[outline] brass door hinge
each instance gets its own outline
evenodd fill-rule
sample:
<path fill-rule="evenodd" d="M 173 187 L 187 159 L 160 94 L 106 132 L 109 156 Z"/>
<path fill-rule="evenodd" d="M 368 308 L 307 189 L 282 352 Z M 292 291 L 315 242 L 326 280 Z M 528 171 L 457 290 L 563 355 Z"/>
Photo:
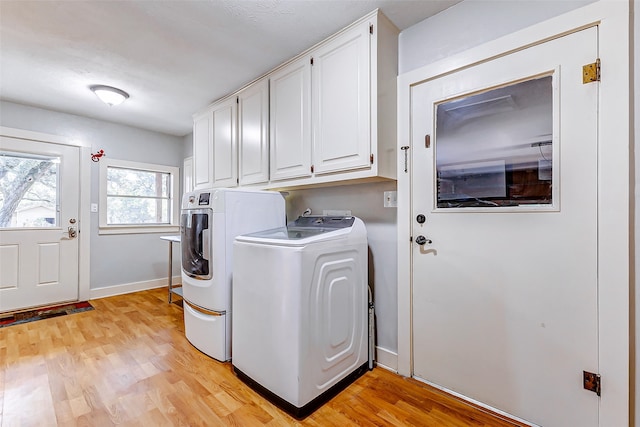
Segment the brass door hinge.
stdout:
<path fill-rule="evenodd" d="M 583 84 L 591 83 L 592 82 L 601 81 L 601 63 L 599 58 L 593 63 L 587 64 L 583 66 Z"/>
<path fill-rule="evenodd" d="M 595 373 L 583 371 L 583 385 L 584 389 L 591 391 L 597 394 L 597 396 L 601 396 L 601 376 Z"/>
<path fill-rule="evenodd" d="M 373 24 L 370 24 L 369 30 L 370 34 L 373 34 L 374 32 L 374 28 Z"/>
<path fill-rule="evenodd" d="M 374 154 L 370 154 L 370 164 L 373 164 L 374 162 Z"/>
<path fill-rule="evenodd" d="M 314 173 L 314 165 L 311 165 L 310 169 L 311 173 Z"/>

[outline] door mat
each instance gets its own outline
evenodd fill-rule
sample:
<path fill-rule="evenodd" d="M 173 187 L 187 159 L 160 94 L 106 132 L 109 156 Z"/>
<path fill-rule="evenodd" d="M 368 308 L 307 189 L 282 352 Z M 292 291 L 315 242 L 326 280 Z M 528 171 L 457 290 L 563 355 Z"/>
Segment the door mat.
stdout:
<path fill-rule="evenodd" d="M 12 313 L 4 316 L 0 314 L 0 328 L 45 319 L 86 311 L 93 310 L 93 306 L 88 301 L 81 301 L 83 302 L 69 303 L 67 304 L 40 308 L 22 312 Z"/>

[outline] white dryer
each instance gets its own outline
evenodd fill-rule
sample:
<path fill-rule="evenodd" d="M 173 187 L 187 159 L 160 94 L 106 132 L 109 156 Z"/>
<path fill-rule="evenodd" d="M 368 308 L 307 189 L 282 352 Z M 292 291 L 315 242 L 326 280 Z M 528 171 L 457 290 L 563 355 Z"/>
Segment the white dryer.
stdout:
<path fill-rule="evenodd" d="M 232 362 L 234 370 L 241 379 L 295 417 L 304 418 L 366 371 L 368 364 L 368 305 L 367 264 L 368 258 L 366 229 L 362 221 L 355 217 L 323 217 L 301 217 L 286 227 L 236 237 L 234 245 L 233 284 L 233 336 L 234 353 Z"/>
<path fill-rule="evenodd" d="M 185 333 L 188 340 L 202 352 L 220 361 L 228 361 L 231 357 L 231 303 L 233 244 L 235 237 L 241 234 L 283 226 L 286 222 L 285 204 L 283 196 L 279 192 L 236 189 L 208 189 L 186 193 L 183 198 L 181 220 L 181 254 Z"/>

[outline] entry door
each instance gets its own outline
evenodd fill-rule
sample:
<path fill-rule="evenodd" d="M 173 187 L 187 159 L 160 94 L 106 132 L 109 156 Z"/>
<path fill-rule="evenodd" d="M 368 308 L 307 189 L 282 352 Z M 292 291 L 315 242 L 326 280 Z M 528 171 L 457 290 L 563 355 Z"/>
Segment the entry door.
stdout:
<path fill-rule="evenodd" d="M 583 84 L 583 66 L 597 59 L 597 28 L 591 28 L 417 85 L 411 89 L 412 171 L 412 292 L 413 370 L 414 376 L 532 423 L 547 426 L 597 426 L 599 396 L 583 388 L 583 371 L 598 372 L 597 254 L 597 115 L 598 83 Z"/>
<path fill-rule="evenodd" d="M 5 137 L 1 137 L 0 142 L 0 281 L 0 312 L 11 311 L 24 308 L 74 300 L 78 300 L 78 246 L 79 172 L 79 147 L 74 147 Z"/>

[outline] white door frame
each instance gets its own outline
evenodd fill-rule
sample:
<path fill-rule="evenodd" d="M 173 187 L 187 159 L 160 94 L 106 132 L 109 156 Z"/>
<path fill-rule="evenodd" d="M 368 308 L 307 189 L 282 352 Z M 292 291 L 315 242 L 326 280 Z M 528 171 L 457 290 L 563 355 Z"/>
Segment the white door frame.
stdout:
<path fill-rule="evenodd" d="M 91 227 L 90 208 L 91 166 L 91 146 L 85 141 L 79 141 L 64 137 L 19 129 L 4 127 L 0 126 L 0 134 L 1 136 L 47 143 L 79 147 L 80 152 L 79 167 L 80 189 L 79 205 L 78 242 L 78 252 L 79 256 L 78 265 L 79 270 L 78 285 L 78 299 L 82 301 L 90 299 L 90 241 Z"/>
<path fill-rule="evenodd" d="M 599 416 L 599 426 L 629 425 L 629 387 L 630 381 L 629 360 L 629 307 L 630 173 L 629 72 L 629 1 L 602 0 L 560 16 L 404 74 L 398 76 L 398 148 L 410 145 L 410 90 L 413 85 L 517 51 L 595 25 L 599 25 L 599 48 L 602 70 L 599 99 L 598 193 L 598 270 L 599 342 L 598 353 L 602 387 Z M 412 295 L 411 272 L 411 191 L 410 172 L 404 173 L 404 150 L 398 150 L 398 373 L 407 376 L 412 376 Z"/>

